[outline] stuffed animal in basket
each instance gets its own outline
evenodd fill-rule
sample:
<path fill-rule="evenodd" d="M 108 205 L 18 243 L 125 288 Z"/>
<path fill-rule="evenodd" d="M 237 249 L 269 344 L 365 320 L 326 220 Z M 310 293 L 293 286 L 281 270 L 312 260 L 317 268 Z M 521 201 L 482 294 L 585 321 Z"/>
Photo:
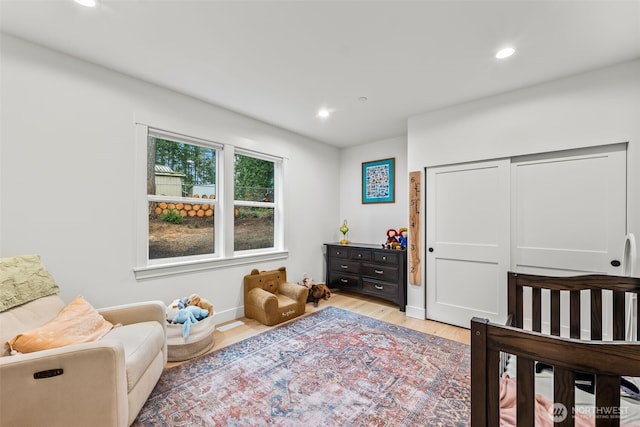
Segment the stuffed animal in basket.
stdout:
<path fill-rule="evenodd" d="M 187 298 L 180 298 L 174 300 L 167 306 L 166 311 L 166 318 L 167 322 L 172 323 L 177 314 L 180 309 L 184 309 L 187 305 Z"/>
<path fill-rule="evenodd" d="M 184 308 L 192 314 L 193 314 L 196 320 L 199 321 L 204 319 L 208 317 L 209 314 L 208 310 L 194 305 L 191 305 Z"/>
<path fill-rule="evenodd" d="M 184 339 L 188 339 L 191 325 L 197 323 L 197 319 L 191 311 L 185 308 L 179 309 L 177 314 L 173 319 L 173 323 L 178 323 L 183 324 L 182 335 Z"/>
<path fill-rule="evenodd" d="M 208 311 L 210 317 L 213 313 L 213 306 L 210 302 L 205 299 L 201 298 L 198 294 L 193 294 L 191 295 L 190 295 L 187 301 L 187 306 L 195 306 L 199 307 Z"/>

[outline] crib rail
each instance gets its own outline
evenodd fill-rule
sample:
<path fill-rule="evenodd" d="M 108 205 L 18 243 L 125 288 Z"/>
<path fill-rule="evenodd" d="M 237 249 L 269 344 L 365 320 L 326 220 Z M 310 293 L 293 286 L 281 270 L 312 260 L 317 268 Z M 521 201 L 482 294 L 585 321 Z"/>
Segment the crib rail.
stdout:
<path fill-rule="evenodd" d="M 554 403 L 560 403 L 572 409 L 575 405 L 575 378 L 577 373 L 594 374 L 596 387 L 595 394 L 597 408 L 618 408 L 620 404 L 620 376 L 640 376 L 640 342 L 608 341 L 586 341 L 569 338 L 555 337 L 533 331 L 525 331 L 518 328 L 493 324 L 485 319 L 473 318 L 471 322 L 471 350 L 472 426 L 479 427 L 500 425 L 500 353 L 505 352 L 517 356 L 517 426 L 534 426 L 535 417 L 534 410 L 535 389 L 534 384 L 536 362 L 543 362 L 553 367 L 554 385 Z M 619 419 L 596 419 L 596 426 L 619 426 Z M 558 426 L 573 426 L 573 417 L 568 417 L 562 422 L 557 423 Z"/>
<path fill-rule="evenodd" d="M 542 289 L 548 289 L 550 294 L 550 334 L 556 336 L 560 336 L 560 318 L 561 308 L 560 299 L 561 291 L 568 291 L 570 300 L 569 307 L 570 338 L 580 338 L 582 325 L 581 320 L 581 292 L 590 291 L 590 328 L 592 340 L 602 340 L 603 322 L 603 290 L 612 290 L 613 297 L 612 310 L 613 340 L 625 340 L 625 316 L 628 312 L 625 306 L 625 294 L 640 294 L 640 278 L 600 275 L 589 275 L 569 277 L 553 277 L 521 274 L 508 272 L 508 313 L 513 315 L 513 326 L 523 328 L 524 300 L 523 296 L 525 288 L 531 288 L 532 331 L 540 332 L 542 325 Z M 637 324 L 636 333 L 636 340 L 640 340 L 640 315 L 634 320 Z M 631 303 L 638 304 L 640 298 L 635 298 Z"/>
<path fill-rule="evenodd" d="M 535 362 L 542 362 L 552 367 L 553 375 L 554 403 L 570 408 L 575 408 L 575 381 L 578 374 L 594 375 L 596 408 L 620 408 L 620 376 L 640 376 L 640 319 L 633 319 L 637 324 L 635 342 L 625 341 L 625 320 L 627 295 L 640 295 L 640 278 L 599 275 L 589 275 L 570 277 L 551 277 L 508 272 L 508 318 L 506 326 L 491 323 L 485 319 L 474 318 L 471 322 L 471 385 L 472 401 L 471 426 L 500 426 L 500 398 L 501 356 L 508 354 L 517 356 L 517 426 L 535 426 Z M 619 417 L 596 417 L 596 427 L 619 426 Z M 561 314 L 562 310 L 568 310 L 564 319 L 568 319 L 568 336 L 561 336 Z M 610 322 L 613 341 L 602 341 L 605 322 Z M 569 416 L 553 425 L 573 426 L 574 418 Z M 523 330 L 525 311 L 531 316 L 531 330 Z M 591 340 L 581 340 L 581 331 L 589 328 Z M 582 306 L 582 293 L 589 293 L 588 307 Z M 568 293 L 568 308 L 561 303 L 561 295 Z M 549 322 L 549 334 L 543 333 L 543 320 Z M 610 306 L 603 297 L 604 292 L 611 293 Z M 585 322 L 582 313 L 587 307 L 589 315 Z M 543 296 L 549 294 L 548 304 L 543 304 Z M 628 298 L 636 305 L 640 298 Z M 525 299 L 525 289 L 531 294 Z"/>

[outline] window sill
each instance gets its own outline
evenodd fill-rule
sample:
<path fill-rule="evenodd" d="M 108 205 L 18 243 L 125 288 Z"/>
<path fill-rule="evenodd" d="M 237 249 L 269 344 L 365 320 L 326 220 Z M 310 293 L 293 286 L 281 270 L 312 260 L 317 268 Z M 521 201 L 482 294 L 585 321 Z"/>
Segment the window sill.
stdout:
<path fill-rule="evenodd" d="M 212 270 L 231 266 L 242 265 L 288 258 L 288 251 L 282 251 L 259 254 L 241 255 L 236 255 L 231 258 L 225 258 L 193 261 L 177 262 L 134 268 L 135 280 L 143 280 L 155 278 L 207 270 Z"/>

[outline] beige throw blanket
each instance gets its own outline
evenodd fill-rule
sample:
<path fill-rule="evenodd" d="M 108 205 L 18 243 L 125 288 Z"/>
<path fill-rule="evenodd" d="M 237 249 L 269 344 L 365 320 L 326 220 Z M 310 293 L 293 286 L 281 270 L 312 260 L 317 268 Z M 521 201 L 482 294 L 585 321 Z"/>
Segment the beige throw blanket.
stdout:
<path fill-rule="evenodd" d="M 6 258 L 0 258 L 0 312 L 4 311 L 42 297 L 59 293 L 59 288 L 52 277 L 42 264 L 39 255 L 25 255 Z"/>

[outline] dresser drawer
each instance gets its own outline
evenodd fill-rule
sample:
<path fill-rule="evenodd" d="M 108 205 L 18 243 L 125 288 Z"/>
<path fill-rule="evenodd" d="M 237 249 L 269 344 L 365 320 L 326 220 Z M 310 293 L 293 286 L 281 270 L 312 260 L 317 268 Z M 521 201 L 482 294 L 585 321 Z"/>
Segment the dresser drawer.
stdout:
<path fill-rule="evenodd" d="M 359 274 L 360 272 L 361 264 L 358 262 L 349 260 L 332 258 L 329 261 L 329 266 L 330 270 L 342 273 L 348 273 Z"/>
<path fill-rule="evenodd" d="M 362 275 L 379 280 L 385 281 L 398 282 L 398 269 L 399 268 L 380 264 L 376 265 L 363 263 L 361 267 Z"/>
<path fill-rule="evenodd" d="M 362 291 L 370 294 L 375 295 L 389 299 L 397 300 L 398 296 L 398 285 L 394 284 L 372 281 L 367 280 L 363 278 L 362 285 Z"/>
<path fill-rule="evenodd" d="M 365 261 L 370 261 L 371 259 L 371 250 L 367 249 L 355 248 L 351 248 L 350 251 L 350 258 L 354 260 Z"/>
<path fill-rule="evenodd" d="M 349 249 L 345 247 L 329 246 L 328 245 L 327 251 L 327 255 L 328 257 L 341 258 L 348 258 L 349 256 Z"/>
<path fill-rule="evenodd" d="M 394 253 L 387 251 L 373 251 L 373 262 L 378 263 L 384 263 L 389 264 L 398 265 L 399 261 L 400 253 Z"/>
<path fill-rule="evenodd" d="M 346 274 L 331 273 L 329 277 L 329 287 L 332 288 L 336 287 L 346 289 L 360 290 L 362 286 L 361 283 L 360 277 Z"/>

